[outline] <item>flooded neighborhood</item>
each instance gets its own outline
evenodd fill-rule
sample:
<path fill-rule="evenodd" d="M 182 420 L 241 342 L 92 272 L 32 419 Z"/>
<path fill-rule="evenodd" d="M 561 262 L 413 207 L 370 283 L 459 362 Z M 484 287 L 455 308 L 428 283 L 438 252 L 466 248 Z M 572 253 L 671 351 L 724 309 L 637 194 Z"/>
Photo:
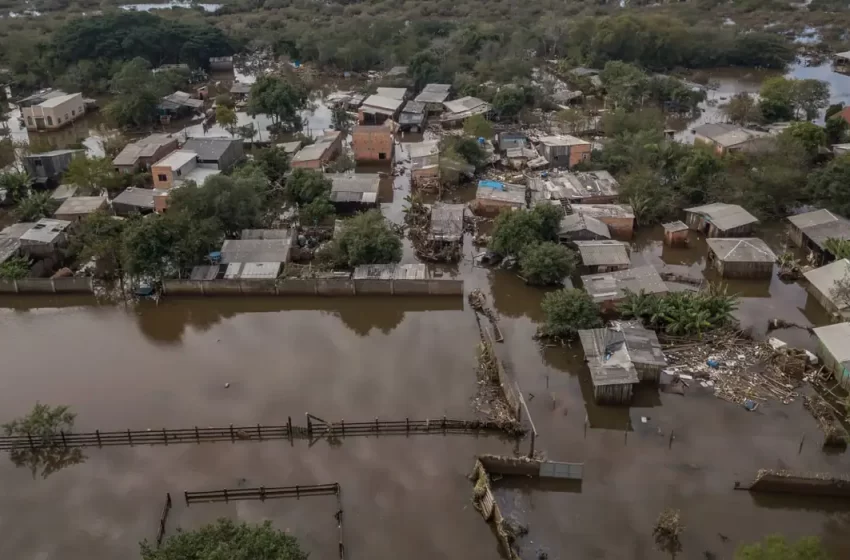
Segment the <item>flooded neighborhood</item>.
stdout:
<path fill-rule="evenodd" d="M 598 47 L 603 27 L 563 37 L 541 32 L 535 53 L 509 59 L 525 68 L 509 81 L 465 58 L 495 56 L 498 40 L 484 28 L 434 33 L 427 51 L 361 64 L 356 47 L 330 55 L 323 45 L 235 43 L 230 15 L 262 13 L 234 5 L 173 3 L 124 5 L 60 24 L 49 63 L 76 69 L 50 85 L 12 56 L 0 57 L 0 151 L 0 351 L 6 358 L 0 394 L 0 527 L 6 530 L 0 558 L 138 558 L 212 558 L 208 542 L 228 557 L 331 558 L 603 559 L 850 558 L 850 505 L 846 491 L 850 409 L 850 195 L 850 80 L 842 53 L 813 53 L 829 29 L 758 39 L 726 22 L 711 65 L 689 50 L 676 64 Z M 42 6 L 26 3 L 4 18 L 39 21 Z M 129 30 L 158 34 L 159 45 L 116 41 Z M 445 68 L 443 44 L 454 45 L 468 67 Z M 796 555 L 750 556 L 779 541 Z"/>

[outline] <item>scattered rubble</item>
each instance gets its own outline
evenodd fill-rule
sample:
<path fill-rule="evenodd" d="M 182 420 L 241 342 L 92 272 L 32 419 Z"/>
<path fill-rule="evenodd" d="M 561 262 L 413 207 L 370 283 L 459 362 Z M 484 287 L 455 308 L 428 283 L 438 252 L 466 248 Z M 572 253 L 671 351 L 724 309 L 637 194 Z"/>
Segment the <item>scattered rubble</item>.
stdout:
<path fill-rule="evenodd" d="M 823 447 L 841 448 L 842 449 L 847 447 L 847 443 L 850 436 L 846 430 L 835 415 L 834 409 L 824 398 L 818 395 L 804 397 L 804 406 L 812 415 L 817 420 L 820 427 L 824 434 Z"/>
<path fill-rule="evenodd" d="M 497 359 L 492 347 L 486 340 L 482 340 L 478 347 L 477 390 L 472 400 L 472 404 L 475 410 L 485 415 L 488 419 L 506 430 L 515 429 L 523 431 L 506 399 L 499 379 Z"/>

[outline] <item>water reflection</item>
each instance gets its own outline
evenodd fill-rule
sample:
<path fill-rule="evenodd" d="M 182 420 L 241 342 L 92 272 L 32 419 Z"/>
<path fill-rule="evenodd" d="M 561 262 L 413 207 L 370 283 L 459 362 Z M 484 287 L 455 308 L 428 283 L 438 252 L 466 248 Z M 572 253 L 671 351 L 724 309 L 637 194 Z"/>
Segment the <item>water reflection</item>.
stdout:
<path fill-rule="evenodd" d="M 80 448 L 68 448 L 58 445 L 49 447 L 16 449 L 9 452 L 10 459 L 17 468 L 25 468 L 31 472 L 33 479 L 39 474 L 43 480 L 51 475 L 65 468 L 79 464 L 84 463 L 87 458 Z"/>

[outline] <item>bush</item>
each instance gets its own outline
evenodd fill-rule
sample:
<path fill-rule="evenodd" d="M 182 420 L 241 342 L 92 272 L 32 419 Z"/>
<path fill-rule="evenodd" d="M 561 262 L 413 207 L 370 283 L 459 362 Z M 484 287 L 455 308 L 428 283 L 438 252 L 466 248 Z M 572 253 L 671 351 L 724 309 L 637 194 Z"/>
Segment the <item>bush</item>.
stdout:
<path fill-rule="evenodd" d="M 545 315 L 545 321 L 540 330 L 540 334 L 544 336 L 565 339 L 573 339 L 577 334 L 578 330 L 596 328 L 601 327 L 603 323 L 597 306 L 590 295 L 585 291 L 577 289 L 565 289 L 548 293 L 544 296 L 541 307 Z"/>
<path fill-rule="evenodd" d="M 698 335 L 704 332 L 727 326 L 733 322 L 734 318 L 732 314 L 737 306 L 737 297 L 725 294 L 727 292 L 714 288 L 698 292 L 674 292 L 662 295 L 628 292 L 618 309 L 624 318 L 638 318 L 646 325 L 655 329 L 664 331 L 672 335 Z"/>
<path fill-rule="evenodd" d="M 30 266 L 30 260 L 25 257 L 13 257 L 0 264 L 0 279 L 7 280 L 14 280 L 26 278 L 29 274 Z"/>
<path fill-rule="evenodd" d="M 501 213 L 497 218 L 494 227 L 492 238 L 489 245 L 490 249 L 502 255 L 519 255 L 526 246 L 537 243 L 557 240 L 560 223 L 563 213 L 561 209 L 555 206 L 547 204 L 536 205 L 532 210 L 521 210 Z"/>
<path fill-rule="evenodd" d="M 544 242 L 526 246 L 521 253 L 519 262 L 522 275 L 529 284 L 538 285 L 549 285 L 560 284 L 564 278 L 572 273 L 575 269 L 577 260 L 574 252 L 562 245 L 551 242 Z"/>

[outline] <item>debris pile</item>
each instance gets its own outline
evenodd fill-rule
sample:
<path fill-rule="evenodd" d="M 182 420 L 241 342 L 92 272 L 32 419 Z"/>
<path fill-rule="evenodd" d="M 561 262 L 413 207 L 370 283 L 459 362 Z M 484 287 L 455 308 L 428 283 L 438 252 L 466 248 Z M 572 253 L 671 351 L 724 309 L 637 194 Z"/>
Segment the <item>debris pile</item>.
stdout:
<path fill-rule="evenodd" d="M 410 240 L 417 257 L 421 260 L 433 262 L 455 262 L 461 259 L 462 253 L 462 243 L 458 242 L 448 243 L 435 243 L 429 236 L 431 224 L 431 214 L 429 208 L 423 203 L 419 197 L 415 195 L 406 199 L 408 206 L 405 210 L 404 227 L 407 231 L 407 236 Z"/>
<path fill-rule="evenodd" d="M 494 332 L 495 340 L 501 343 L 504 339 L 497 323 L 498 319 L 494 311 L 486 305 L 486 298 L 480 289 L 474 289 L 469 293 L 468 298 L 469 304 L 475 312 L 485 316 L 490 322 Z"/>
<path fill-rule="evenodd" d="M 509 432 L 514 430 L 523 431 L 515 415 L 506 398 L 499 378 L 498 363 L 491 344 L 483 339 L 478 348 L 477 391 L 472 400 L 472 404 L 476 411 L 485 415 L 487 419 L 495 424 L 501 429 Z"/>
<path fill-rule="evenodd" d="M 744 406 L 749 410 L 754 410 L 761 403 L 773 398 L 785 404 L 793 402 L 799 395 L 795 390 L 800 384 L 810 362 L 809 356 L 805 351 L 781 347 L 776 350 L 766 343 L 759 343 L 733 333 L 707 342 L 705 341 L 676 346 L 665 349 L 665 354 L 670 365 L 664 372 L 683 381 L 686 387 L 689 381 L 697 379 L 702 387 L 712 387 L 717 397 Z"/>
<path fill-rule="evenodd" d="M 656 546 L 659 550 L 669 553 L 673 557 L 683 549 L 680 540 L 680 535 L 684 529 L 681 524 L 679 510 L 665 509 L 659 516 L 653 529 L 653 535 Z"/>
<path fill-rule="evenodd" d="M 825 436 L 822 447 L 846 448 L 848 440 L 848 433 L 834 414 L 834 410 L 828 402 L 822 397 L 818 395 L 804 397 L 804 406 L 813 416 L 817 420 L 819 425 Z"/>

